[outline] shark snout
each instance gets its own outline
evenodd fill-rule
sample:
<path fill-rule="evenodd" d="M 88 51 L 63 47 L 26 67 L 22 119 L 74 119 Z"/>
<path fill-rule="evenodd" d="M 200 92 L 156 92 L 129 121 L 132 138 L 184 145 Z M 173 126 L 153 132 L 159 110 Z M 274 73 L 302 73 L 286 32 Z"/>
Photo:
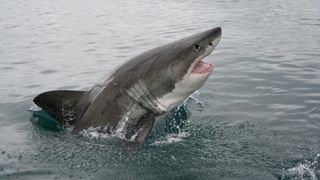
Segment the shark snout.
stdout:
<path fill-rule="evenodd" d="M 218 37 L 220 37 L 222 33 L 221 27 L 217 27 L 213 29 L 213 34 L 214 34 Z"/>

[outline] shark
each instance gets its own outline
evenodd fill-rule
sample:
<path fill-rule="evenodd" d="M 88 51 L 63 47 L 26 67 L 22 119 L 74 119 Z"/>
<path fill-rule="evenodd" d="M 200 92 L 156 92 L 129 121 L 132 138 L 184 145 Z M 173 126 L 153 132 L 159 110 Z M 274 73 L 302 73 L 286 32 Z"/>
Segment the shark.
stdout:
<path fill-rule="evenodd" d="M 155 123 L 156 117 L 168 111 L 182 102 L 195 91 L 202 87 L 214 69 L 214 65 L 210 63 L 205 62 L 204 58 L 213 52 L 221 39 L 222 31 L 220 27 L 216 27 L 189 36 L 147 51 L 127 61 L 106 75 L 91 88 L 87 91 L 63 90 L 55 90 L 42 93 L 35 97 L 33 102 L 62 124 L 74 127 L 74 131 L 78 132 L 91 127 L 98 128 L 101 132 L 110 134 L 115 133 L 121 133 L 124 139 L 132 141 L 140 144 L 144 143 L 151 131 Z"/>

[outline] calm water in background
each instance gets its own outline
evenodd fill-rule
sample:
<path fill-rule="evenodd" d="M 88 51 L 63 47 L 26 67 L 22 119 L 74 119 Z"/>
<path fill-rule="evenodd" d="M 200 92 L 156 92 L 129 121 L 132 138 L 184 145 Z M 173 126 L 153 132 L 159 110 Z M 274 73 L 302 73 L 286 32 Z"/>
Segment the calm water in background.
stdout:
<path fill-rule="evenodd" d="M 135 1 L 71 0 L 66 1 L 34 0 L 27 1 L 17 0 L 0 0 L 0 178 L 25 179 L 77 179 L 81 178 L 88 179 L 315 179 L 320 178 L 320 10 L 320 1 L 314 0 L 212 1 L 153 1 L 139 0 Z M 135 148 L 127 147 L 114 138 L 103 137 L 95 138 L 72 134 L 68 131 L 56 132 L 48 130 L 31 121 L 32 115 L 28 110 L 32 104 L 32 99 L 39 93 L 54 89 L 88 89 L 106 73 L 125 61 L 146 50 L 200 31 L 221 25 L 223 32 L 223 37 L 216 51 L 205 60 L 216 65 L 215 72 L 194 97 L 188 100 L 186 105 L 190 116 L 178 133 L 171 132 L 167 122 L 176 120 L 172 113 L 161 116 L 146 144 Z"/>

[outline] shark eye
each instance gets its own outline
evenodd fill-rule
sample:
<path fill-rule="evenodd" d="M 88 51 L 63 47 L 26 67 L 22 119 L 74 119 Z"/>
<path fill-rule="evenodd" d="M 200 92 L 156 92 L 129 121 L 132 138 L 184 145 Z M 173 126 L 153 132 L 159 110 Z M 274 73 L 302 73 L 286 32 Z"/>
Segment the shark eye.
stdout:
<path fill-rule="evenodd" d="M 209 42 L 209 45 L 212 46 L 213 46 L 212 42 Z"/>
<path fill-rule="evenodd" d="M 196 43 L 195 47 L 198 51 L 199 50 L 202 48 L 197 44 Z"/>

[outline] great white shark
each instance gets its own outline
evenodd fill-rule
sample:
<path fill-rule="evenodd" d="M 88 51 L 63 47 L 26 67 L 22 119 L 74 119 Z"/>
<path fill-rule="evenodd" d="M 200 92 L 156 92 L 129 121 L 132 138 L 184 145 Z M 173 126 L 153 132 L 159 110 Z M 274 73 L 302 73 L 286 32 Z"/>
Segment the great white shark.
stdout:
<path fill-rule="evenodd" d="M 126 62 L 101 80 L 88 91 L 58 90 L 45 92 L 35 97 L 34 102 L 36 104 L 61 123 L 73 126 L 75 131 L 80 131 L 92 127 L 97 128 L 104 133 L 121 133 L 125 139 L 140 143 L 143 143 L 148 136 L 152 129 L 155 121 L 155 117 L 164 113 L 176 106 L 204 84 L 212 72 L 214 67 L 212 64 L 204 62 L 203 59 L 213 51 L 221 39 L 221 28 L 217 27 L 190 36 L 162 46 L 152 49 L 141 54 Z"/>

